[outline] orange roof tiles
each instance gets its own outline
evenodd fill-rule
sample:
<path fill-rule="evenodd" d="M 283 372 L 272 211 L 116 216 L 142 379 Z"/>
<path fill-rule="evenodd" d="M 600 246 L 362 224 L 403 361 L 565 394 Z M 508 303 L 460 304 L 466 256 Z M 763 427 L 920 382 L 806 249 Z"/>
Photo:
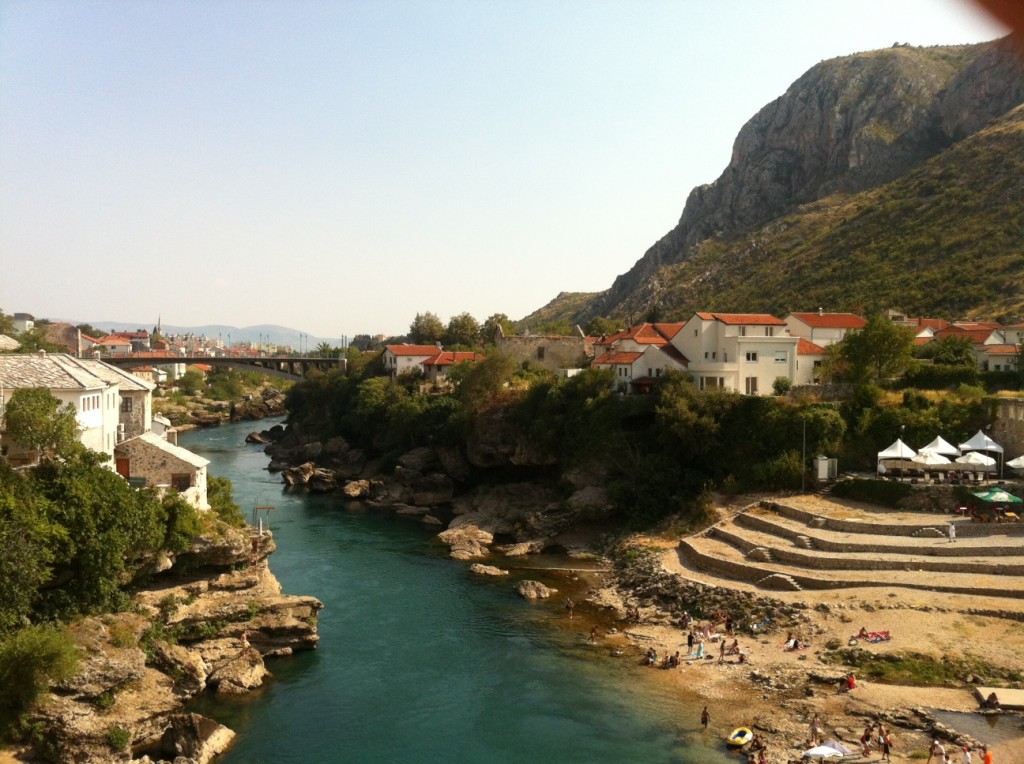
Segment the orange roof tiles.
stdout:
<path fill-rule="evenodd" d="M 853 313 L 820 313 L 816 312 L 798 313 L 793 312 L 791 315 L 809 326 L 816 328 L 837 328 L 856 329 L 864 327 L 867 323 L 865 319 Z"/>
<path fill-rule="evenodd" d="M 768 314 L 743 314 L 711 313 L 712 318 L 728 325 L 756 325 L 779 326 L 785 326 L 785 322 L 775 316 Z"/>
<path fill-rule="evenodd" d="M 627 352 L 608 351 L 597 358 L 593 362 L 594 365 L 626 365 L 634 363 L 644 353 L 635 351 Z"/>
<path fill-rule="evenodd" d="M 1003 344 L 999 345 L 993 345 L 985 346 L 983 352 L 993 355 L 1015 355 L 1019 352 L 1019 348 L 1017 345 L 1007 344 Z"/>
<path fill-rule="evenodd" d="M 385 345 L 386 349 L 390 351 L 397 356 L 423 356 L 430 357 L 438 354 L 442 349 L 436 345 L 419 345 L 404 343 L 403 344 Z"/>
<path fill-rule="evenodd" d="M 448 366 L 463 362 L 476 362 L 485 358 L 482 354 L 468 351 L 442 351 L 420 363 L 424 365 L 441 366 Z"/>
<path fill-rule="evenodd" d="M 797 355 L 824 355 L 828 353 L 824 348 L 806 339 L 801 337 L 798 342 L 797 349 Z"/>

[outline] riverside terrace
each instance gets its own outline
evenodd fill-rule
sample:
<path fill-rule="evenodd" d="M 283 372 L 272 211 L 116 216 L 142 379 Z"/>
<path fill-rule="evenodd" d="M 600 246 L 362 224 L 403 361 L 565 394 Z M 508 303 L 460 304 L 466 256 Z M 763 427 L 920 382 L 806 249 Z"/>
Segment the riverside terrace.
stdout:
<path fill-rule="evenodd" d="M 971 595 L 1009 600 L 1007 608 L 1024 611 L 1024 523 L 981 524 L 953 514 L 889 510 L 853 502 L 796 496 L 777 502 L 757 502 L 730 513 L 705 532 L 681 540 L 677 550 L 680 573 L 695 580 L 727 586 L 746 585 L 759 589 L 782 591 L 896 588 Z M 949 542 L 948 525 L 956 525 L 956 542 Z"/>
<path fill-rule="evenodd" d="M 305 357 L 237 356 L 214 357 L 208 356 L 181 356 L 146 352 L 123 355 L 104 356 L 102 360 L 106 363 L 120 367 L 129 368 L 142 365 L 158 366 L 176 364 L 188 365 L 197 364 L 205 364 L 211 366 L 223 366 L 246 371 L 258 371 L 265 374 L 295 381 L 303 380 L 312 370 L 326 371 L 334 369 L 346 370 L 346 358 Z"/>

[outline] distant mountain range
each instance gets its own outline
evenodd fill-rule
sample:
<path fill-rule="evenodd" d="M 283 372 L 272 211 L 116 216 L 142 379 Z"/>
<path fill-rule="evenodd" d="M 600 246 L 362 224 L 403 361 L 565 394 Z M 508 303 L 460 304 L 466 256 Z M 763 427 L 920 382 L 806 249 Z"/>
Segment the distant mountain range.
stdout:
<path fill-rule="evenodd" d="M 729 166 L 715 182 L 692 190 L 677 224 L 603 293 L 564 293 L 518 323 L 530 326 L 562 320 L 583 324 L 591 318 L 685 320 L 695 311 L 766 312 L 899 309 L 907 314 L 946 317 L 1024 317 L 1024 93 L 1024 60 L 1018 38 L 977 45 L 919 48 L 902 45 L 825 61 L 811 68 L 780 97 L 760 110 L 738 133 Z"/>
<path fill-rule="evenodd" d="M 325 341 L 335 347 L 341 344 L 341 338 L 323 338 L 290 328 L 277 325 L 257 325 L 245 327 L 222 325 L 185 326 L 164 324 L 162 328 L 165 334 L 189 334 L 211 338 L 219 338 L 225 343 L 250 342 L 288 346 L 296 350 L 315 347 Z M 118 331 L 133 331 L 141 329 L 152 332 L 155 326 L 150 323 L 135 323 L 112 321 L 82 321 L 72 320 L 74 324 L 87 323 L 92 326 L 109 332 Z"/>

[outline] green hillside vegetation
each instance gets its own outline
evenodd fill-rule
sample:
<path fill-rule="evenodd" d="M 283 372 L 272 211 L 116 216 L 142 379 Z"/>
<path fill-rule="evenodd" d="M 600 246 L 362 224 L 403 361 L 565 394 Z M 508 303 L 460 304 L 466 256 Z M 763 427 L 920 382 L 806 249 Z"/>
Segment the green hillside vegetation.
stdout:
<path fill-rule="evenodd" d="M 1024 301 L 1024 106 L 982 131 L 957 144 L 897 181 L 844 199 L 832 196 L 732 241 L 706 241 L 689 261 L 666 269 L 667 292 L 662 308 L 681 317 L 697 310 L 786 312 L 817 307 L 874 310 L 896 306 L 913 315 L 1005 317 L 1023 312 Z"/>
<path fill-rule="evenodd" d="M 516 322 L 516 330 L 544 331 L 547 327 L 562 328 L 566 325 L 570 327 L 575 326 L 576 318 L 596 296 L 596 293 L 578 292 L 562 292 L 546 305 Z"/>

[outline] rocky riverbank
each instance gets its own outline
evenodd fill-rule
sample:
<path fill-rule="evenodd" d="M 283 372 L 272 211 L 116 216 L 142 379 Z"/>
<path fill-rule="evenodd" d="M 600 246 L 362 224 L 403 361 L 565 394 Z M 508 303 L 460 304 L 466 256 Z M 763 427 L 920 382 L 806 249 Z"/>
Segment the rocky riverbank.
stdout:
<path fill-rule="evenodd" d="M 173 761 L 177 764 L 205 764 L 229 745 L 235 733 L 211 720 L 186 710 L 187 702 L 201 692 L 239 694 L 260 686 L 270 673 L 263 659 L 317 647 L 317 614 L 323 605 L 316 598 L 284 595 L 266 560 L 275 548 L 272 535 L 253 536 L 250 529 L 219 526 L 174 560 L 164 559 L 150 585 L 134 593 L 135 611 L 85 618 L 69 627 L 82 656 L 78 674 L 52 690 L 34 720 L 38 745 L 19 760 L 39 757 L 55 762 Z"/>

